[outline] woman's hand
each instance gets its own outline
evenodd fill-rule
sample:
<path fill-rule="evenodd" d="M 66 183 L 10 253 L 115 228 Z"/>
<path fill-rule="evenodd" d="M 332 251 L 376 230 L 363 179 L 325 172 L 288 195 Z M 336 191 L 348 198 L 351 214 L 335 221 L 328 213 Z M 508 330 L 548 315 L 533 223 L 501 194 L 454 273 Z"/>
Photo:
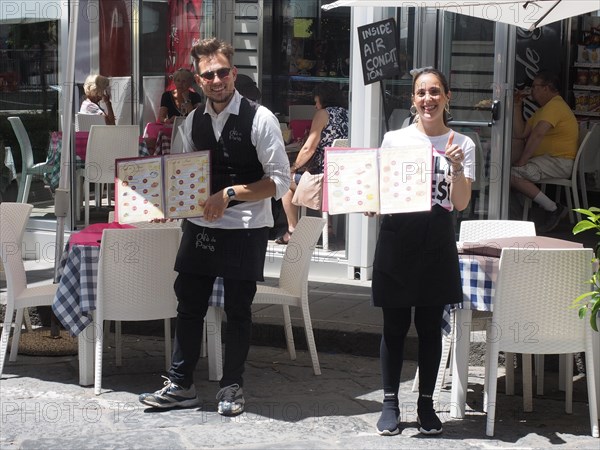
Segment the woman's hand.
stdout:
<path fill-rule="evenodd" d="M 446 145 L 445 156 L 448 161 L 451 165 L 454 172 L 462 169 L 462 163 L 464 160 L 464 154 L 462 149 L 457 145 L 453 143 L 454 135 L 454 131 L 451 131 Z"/>

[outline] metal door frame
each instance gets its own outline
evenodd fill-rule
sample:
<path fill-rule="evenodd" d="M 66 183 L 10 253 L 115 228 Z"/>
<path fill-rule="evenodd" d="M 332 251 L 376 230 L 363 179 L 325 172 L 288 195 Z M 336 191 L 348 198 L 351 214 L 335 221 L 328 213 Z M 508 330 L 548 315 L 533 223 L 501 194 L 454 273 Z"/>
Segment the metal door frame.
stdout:
<path fill-rule="evenodd" d="M 509 212 L 510 180 L 510 164 L 513 102 L 512 95 L 514 83 L 516 27 L 496 22 L 494 36 L 493 101 L 499 101 L 499 115 L 497 119 L 492 121 L 491 132 L 490 177 L 488 200 L 488 219 L 507 219 Z M 448 73 L 450 66 L 450 29 L 445 24 L 453 22 L 445 19 L 445 15 L 451 13 L 439 11 L 435 46 L 421 46 L 420 51 L 415 53 L 419 58 L 419 66 L 433 65 L 440 68 L 444 73 Z M 456 125 L 488 126 L 487 122 L 478 122 L 456 121 Z M 423 22 L 419 21 L 416 26 L 422 27 L 419 33 L 426 34 L 427 29 Z"/>

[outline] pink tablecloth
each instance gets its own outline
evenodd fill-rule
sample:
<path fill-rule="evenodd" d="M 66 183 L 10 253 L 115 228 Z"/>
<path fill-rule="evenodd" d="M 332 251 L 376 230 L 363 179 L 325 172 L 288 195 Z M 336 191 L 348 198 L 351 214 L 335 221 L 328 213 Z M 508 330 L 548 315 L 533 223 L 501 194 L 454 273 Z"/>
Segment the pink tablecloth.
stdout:
<path fill-rule="evenodd" d="M 145 138 L 157 139 L 160 132 L 161 133 L 171 137 L 173 125 L 169 123 L 165 123 L 151 122 L 146 125 L 143 136 Z"/>
<path fill-rule="evenodd" d="M 90 225 L 78 232 L 74 233 L 70 236 L 68 244 L 71 245 L 78 245 L 99 246 L 101 241 L 102 235 L 104 229 L 111 229 L 118 228 L 116 229 L 135 228 L 135 226 L 125 224 L 121 224 L 117 222 L 105 223 L 103 222 Z"/>

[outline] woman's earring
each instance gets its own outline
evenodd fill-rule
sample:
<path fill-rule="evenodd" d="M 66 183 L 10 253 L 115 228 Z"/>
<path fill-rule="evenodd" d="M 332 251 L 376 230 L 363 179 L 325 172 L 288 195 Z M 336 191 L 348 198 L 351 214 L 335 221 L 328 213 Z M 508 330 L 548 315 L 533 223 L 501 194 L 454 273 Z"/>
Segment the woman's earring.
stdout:
<path fill-rule="evenodd" d="M 450 115 L 450 111 L 449 102 L 447 102 L 444 108 L 446 113 L 449 115 Z"/>
<path fill-rule="evenodd" d="M 414 116 L 418 115 L 417 114 L 417 109 L 415 105 L 413 104 L 409 109 L 410 114 Z"/>

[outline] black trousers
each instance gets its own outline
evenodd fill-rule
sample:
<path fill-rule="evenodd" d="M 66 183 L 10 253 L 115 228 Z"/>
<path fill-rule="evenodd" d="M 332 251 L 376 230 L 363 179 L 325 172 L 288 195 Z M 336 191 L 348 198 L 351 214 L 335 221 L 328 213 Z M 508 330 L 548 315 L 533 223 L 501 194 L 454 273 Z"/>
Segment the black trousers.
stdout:
<path fill-rule="evenodd" d="M 198 362 L 203 334 L 203 322 L 208 308 L 208 304 L 213 288 L 215 277 L 196 274 L 180 273 L 175 282 L 175 291 L 178 299 L 178 303 L 175 336 L 171 368 L 169 372 L 169 377 L 171 381 L 187 388 L 193 383 L 193 373 Z M 223 376 L 219 383 L 222 388 L 237 383 L 243 387 L 243 372 L 250 344 L 252 322 L 251 305 L 256 292 L 256 281 L 240 280 L 224 278 L 224 288 L 225 312 L 227 316 L 227 322 L 225 344 L 226 348 L 224 361 Z"/>
<path fill-rule="evenodd" d="M 431 396 L 433 393 L 441 356 L 441 322 L 444 306 L 415 307 L 414 320 L 418 338 L 419 395 Z M 383 314 L 383 334 L 381 342 L 380 353 L 383 386 L 384 392 L 398 393 L 403 362 L 404 342 L 411 323 L 411 307 L 406 308 L 382 308 Z"/>

